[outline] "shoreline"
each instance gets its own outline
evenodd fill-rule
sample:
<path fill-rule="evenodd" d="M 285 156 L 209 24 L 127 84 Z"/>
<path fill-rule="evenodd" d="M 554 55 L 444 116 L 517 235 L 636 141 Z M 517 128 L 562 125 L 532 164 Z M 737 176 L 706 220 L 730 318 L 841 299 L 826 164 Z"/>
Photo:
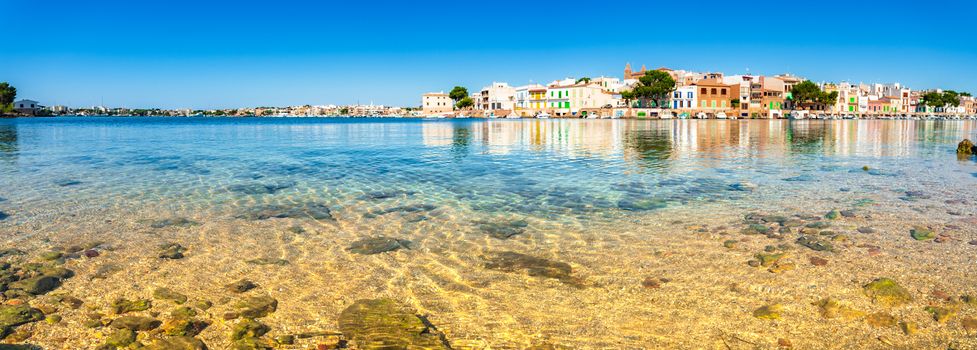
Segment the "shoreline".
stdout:
<path fill-rule="evenodd" d="M 563 120 L 721 120 L 732 121 L 755 120 L 977 120 L 977 115 L 942 115 L 926 114 L 924 115 L 898 116 L 877 116 L 855 117 L 840 115 L 827 115 L 823 117 L 788 118 L 709 118 L 647 117 L 596 118 L 576 117 L 552 117 L 546 118 L 524 117 L 513 118 L 491 117 L 466 117 L 462 118 L 450 117 L 404 116 L 350 116 L 328 115 L 306 116 L 145 116 L 123 115 L 69 115 L 47 116 L 0 116 L 0 119 L 38 119 L 61 118 L 160 118 L 213 119 L 342 119 L 407 119 L 430 120 L 465 120 L 469 119 L 490 120 L 530 120 L 537 119 L 544 120 L 548 119 Z"/>

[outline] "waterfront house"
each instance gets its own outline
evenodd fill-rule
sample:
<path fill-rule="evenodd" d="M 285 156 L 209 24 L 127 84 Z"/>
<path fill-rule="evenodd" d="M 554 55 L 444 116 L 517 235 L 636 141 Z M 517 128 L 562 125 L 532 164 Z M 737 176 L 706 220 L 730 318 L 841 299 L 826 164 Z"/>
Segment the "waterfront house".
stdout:
<path fill-rule="evenodd" d="M 698 105 L 697 93 L 696 86 L 684 86 L 678 88 L 672 92 L 670 102 L 672 109 L 681 110 L 690 110 L 695 109 Z"/>
<path fill-rule="evenodd" d="M 432 115 L 448 113 L 452 112 L 453 108 L 453 102 L 447 93 L 441 92 L 435 93 L 427 93 L 422 96 L 422 113 L 426 115 Z"/>
<path fill-rule="evenodd" d="M 732 108 L 732 100 L 736 99 L 739 92 L 739 84 L 724 84 L 720 79 L 705 79 L 696 82 L 694 86 L 698 89 L 698 109 L 708 114 L 713 113 L 723 112 Z"/>
<path fill-rule="evenodd" d="M 13 107 L 16 112 L 29 115 L 36 115 L 38 111 L 42 108 L 38 102 L 31 100 L 25 99 L 23 100 L 16 101 L 13 103 Z"/>
<path fill-rule="evenodd" d="M 503 82 L 493 82 L 492 84 L 482 89 L 476 102 L 476 109 L 488 111 L 503 110 L 514 110 L 516 96 L 515 98 L 516 89 Z"/>

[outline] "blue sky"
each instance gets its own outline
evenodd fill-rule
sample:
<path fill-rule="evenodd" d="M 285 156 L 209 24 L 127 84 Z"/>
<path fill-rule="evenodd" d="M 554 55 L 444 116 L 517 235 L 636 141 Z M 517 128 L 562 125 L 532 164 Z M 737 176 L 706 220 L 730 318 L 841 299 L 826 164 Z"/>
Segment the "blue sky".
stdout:
<path fill-rule="evenodd" d="M 977 29 L 974 25 L 977 1 L 749 1 L 476 1 L 140 1 L 76 1 L 0 0 L 7 45 L 0 46 L 0 79 L 18 87 L 19 97 L 35 99 L 49 105 L 88 106 L 98 104 L 132 107 L 205 108 L 275 105 L 371 103 L 394 105 L 417 105 L 422 92 L 448 90 L 456 84 L 475 90 L 496 80 L 516 85 L 582 76 L 621 76 L 624 63 L 702 71 L 766 74 L 789 72 L 818 81 L 900 82 L 916 89 L 938 87 L 977 92 Z"/>

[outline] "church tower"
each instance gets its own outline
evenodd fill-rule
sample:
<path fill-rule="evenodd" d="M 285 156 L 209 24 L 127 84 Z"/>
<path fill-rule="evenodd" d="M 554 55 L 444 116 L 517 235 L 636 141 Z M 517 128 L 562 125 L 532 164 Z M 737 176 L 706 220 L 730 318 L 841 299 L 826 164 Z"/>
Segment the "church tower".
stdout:
<path fill-rule="evenodd" d="M 630 79 L 630 78 L 632 74 L 632 69 L 630 63 L 627 63 L 625 68 L 624 71 L 624 75 L 623 79 Z"/>

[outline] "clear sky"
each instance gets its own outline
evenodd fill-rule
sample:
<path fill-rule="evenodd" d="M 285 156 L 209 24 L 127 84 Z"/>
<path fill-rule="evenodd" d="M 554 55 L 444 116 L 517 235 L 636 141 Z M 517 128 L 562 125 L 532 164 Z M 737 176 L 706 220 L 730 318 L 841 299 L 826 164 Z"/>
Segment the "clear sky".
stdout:
<path fill-rule="evenodd" d="M 198 1 L 0 0 L 0 23 L 7 44 L 0 46 L 0 79 L 17 86 L 20 98 L 33 98 L 47 105 L 92 106 L 104 101 L 107 106 L 182 108 L 208 108 L 276 105 L 373 103 L 393 105 L 419 105 L 422 92 L 448 90 L 456 84 L 475 90 L 496 80 L 516 85 L 582 76 L 620 76 L 626 62 L 641 66 L 736 73 L 773 74 L 789 72 L 817 81 L 900 82 L 915 89 L 938 87 L 977 93 L 977 0 L 891 1 L 764 1 L 647 0 L 641 1 L 294 1 Z"/>

